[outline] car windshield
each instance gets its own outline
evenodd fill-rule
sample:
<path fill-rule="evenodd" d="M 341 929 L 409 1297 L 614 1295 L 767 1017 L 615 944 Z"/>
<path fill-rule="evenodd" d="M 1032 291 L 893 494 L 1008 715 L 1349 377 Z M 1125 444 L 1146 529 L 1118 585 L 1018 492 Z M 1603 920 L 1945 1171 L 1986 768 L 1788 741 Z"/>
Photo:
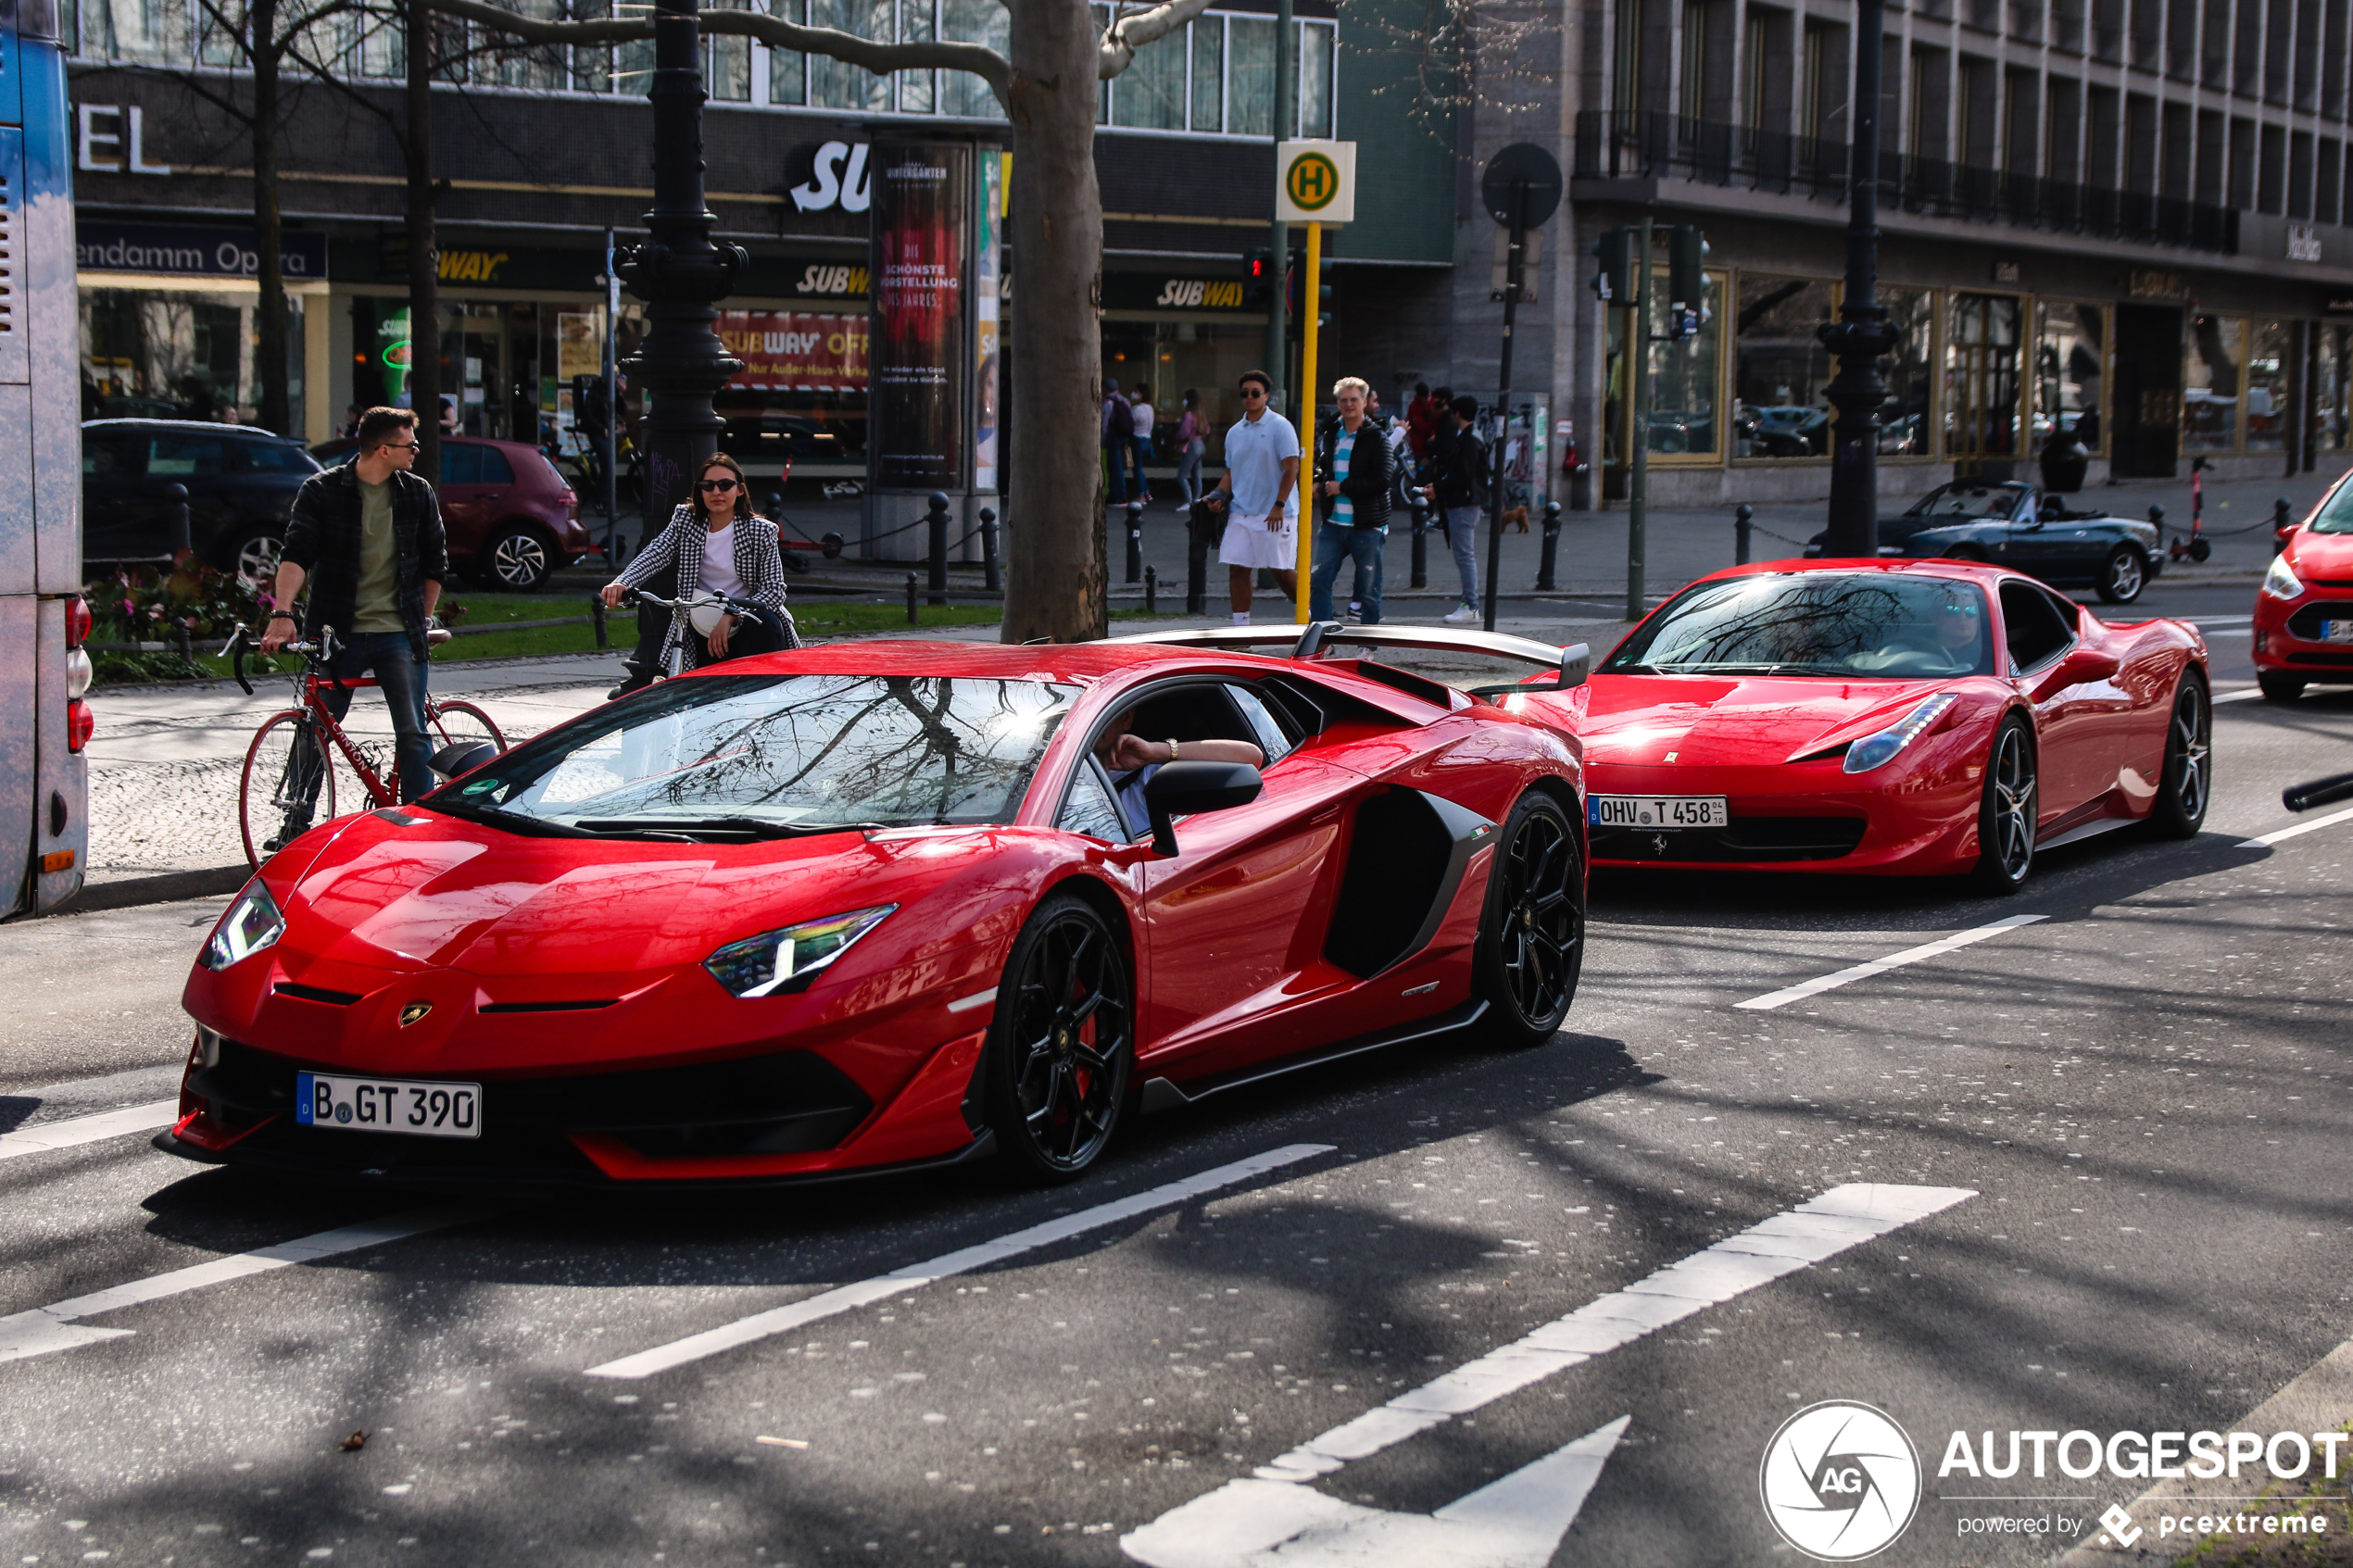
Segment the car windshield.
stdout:
<path fill-rule="evenodd" d="M 1076 697 L 1077 687 L 1034 680 L 836 674 L 745 675 L 670 681 L 518 748 L 427 798 L 433 808 L 518 831 L 731 838 L 787 836 L 849 826 L 1000 823 L 1013 820 L 1049 740 Z"/>
<path fill-rule="evenodd" d="M 2312 533 L 2334 534 L 2353 533 L 2353 483 L 2340 483 L 2307 525 Z"/>
<path fill-rule="evenodd" d="M 1657 611 L 1616 650 L 1601 668 L 1604 673 L 1760 674 L 1846 677 L 1907 677 L 1991 673 L 1993 660 L 1982 595 L 1972 583 L 1882 572 L 1812 572 L 1750 576 L 1694 584 Z"/>
<path fill-rule="evenodd" d="M 2020 485 L 1950 483 L 1937 486 L 1910 507 L 1904 515 L 1907 517 L 1962 518 L 2010 518 L 2025 490 Z"/>

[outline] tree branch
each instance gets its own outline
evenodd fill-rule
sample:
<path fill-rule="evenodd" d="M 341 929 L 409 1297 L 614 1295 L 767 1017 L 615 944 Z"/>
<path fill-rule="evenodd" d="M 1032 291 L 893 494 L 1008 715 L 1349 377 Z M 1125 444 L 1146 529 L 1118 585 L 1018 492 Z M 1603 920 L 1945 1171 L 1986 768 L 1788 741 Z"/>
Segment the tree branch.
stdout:
<path fill-rule="evenodd" d="M 1098 74 L 1101 81 L 1114 78 L 1132 65 L 1136 50 L 1179 29 L 1208 7 L 1210 0 L 1166 0 L 1162 4 L 1114 21 L 1106 30 L 1100 46 Z"/>

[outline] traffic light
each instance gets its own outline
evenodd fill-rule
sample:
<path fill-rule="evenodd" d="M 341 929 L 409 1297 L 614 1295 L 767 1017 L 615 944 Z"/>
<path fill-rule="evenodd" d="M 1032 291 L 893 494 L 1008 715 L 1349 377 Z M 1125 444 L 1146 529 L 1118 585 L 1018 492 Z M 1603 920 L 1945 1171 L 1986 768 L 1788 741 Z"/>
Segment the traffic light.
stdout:
<path fill-rule="evenodd" d="M 1709 250 L 1702 232 L 1692 225 L 1677 225 L 1669 231 L 1669 273 L 1667 333 L 1673 339 L 1696 336 L 1705 319 L 1705 289 L 1704 265 Z"/>
<path fill-rule="evenodd" d="M 1304 249 L 1293 249 L 1289 256 L 1290 264 L 1284 278 L 1286 307 L 1290 321 L 1295 325 L 1305 320 L 1305 302 L 1302 295 L 1307 271 Z M 1317 328 L 1327 327 L 1330 323 L 1334 293 L 1332 282 L 1334 261 L 1330 257 L 1318 257 L 1320 276 L 1316 289 Z"/>
<path fill-rule="evenodd" d="M 1606 304 L 1631 305 L 1633 293 L 1631 257 L 1633 246 L 1633 232 L 1621 227 L 1602 231 L 1593 248 L 1599 266 L 1592 281 L 1592 287 L 1596 296 Z"/>
<path fill-rule="evenodd" d="M 1332 282 L 1334 261 L 1329 256 L 1318 257 L 1319 276 L 1317 280 L 1316 323 L 1320 329 L 1330 324 L 1334 297 L 1334 289 Z"/>
<path fill-rule="evenodd" d="M 1249 307 L 1263 312 L 1271 312 L 1275 303 L 1275 270 L 1271 250 L 1261 247 L 1245 252 L 1246 298 Z"/>

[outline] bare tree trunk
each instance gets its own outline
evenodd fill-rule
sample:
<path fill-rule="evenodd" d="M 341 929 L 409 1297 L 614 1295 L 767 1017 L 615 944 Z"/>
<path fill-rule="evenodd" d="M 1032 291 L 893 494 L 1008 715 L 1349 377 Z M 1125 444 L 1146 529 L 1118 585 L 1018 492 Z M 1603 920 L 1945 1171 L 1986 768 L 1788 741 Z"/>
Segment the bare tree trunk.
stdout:
<path fill-rule="evenodd" d="M 1099 495 L 1101 206 L 1092 158 L 1099 47 L 1089 8 L 1073 0 L 1014 0 L 1010 6 L 1013 286 L 1011 369 L 1013 413 L 1020 432 L 1020 460 L 1011 470 L 1007 508 L 1009 571 L 1002 641 L 1083 641 L 1105 635 L 1107 565 Z"/>
<path fill-rule="evenodd" d="M 438 262 L 435 229 L 431 79 L 434 35 L 433 14 L 421 0 L 410 0 L 406 8 L 406 56 L 409 300 L 410 405 L 418 416 L 415 471 L 437 485 L 442 470 L 439 461 L 441 349 L 437 294 Z"/>
<path fill-rule="evenodd" d="M 291 429 L 287 331 L 287 302 L 284 287 L 276 135 L 279 129 L 282 46 L 277 31 L 277 0 L 253 0 L 247 13 L 248 54 L 253 69 L 253 108 L 251 131 L 255 232 L 258 266 L 258 423 L 282 436 L 303 433 Z"/>

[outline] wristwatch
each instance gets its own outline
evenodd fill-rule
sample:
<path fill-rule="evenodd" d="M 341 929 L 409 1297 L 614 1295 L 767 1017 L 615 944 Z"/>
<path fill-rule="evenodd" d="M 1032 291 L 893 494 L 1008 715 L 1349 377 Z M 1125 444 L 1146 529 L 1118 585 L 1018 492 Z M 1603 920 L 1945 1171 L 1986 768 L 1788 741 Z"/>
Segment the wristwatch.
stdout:
<path fill-rule="evenodd" d="M 1177 760 L 1179 756 L 1179 743 L 1173 738 L 1166 743 L 1169 748 L 1169 759 L 1172 763 Z"/>

